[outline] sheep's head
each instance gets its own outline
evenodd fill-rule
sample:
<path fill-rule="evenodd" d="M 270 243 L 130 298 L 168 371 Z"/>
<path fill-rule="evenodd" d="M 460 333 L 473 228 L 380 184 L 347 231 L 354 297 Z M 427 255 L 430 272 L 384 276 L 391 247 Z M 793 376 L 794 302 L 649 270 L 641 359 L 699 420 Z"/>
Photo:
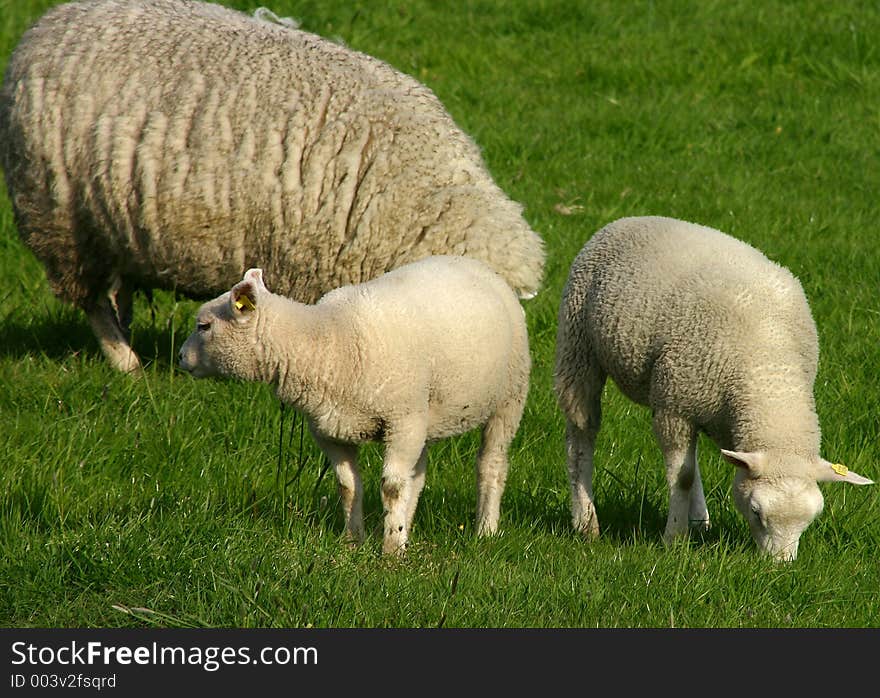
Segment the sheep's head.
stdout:
<path fill-rule="evenodd" d="M 202 305 L 197 314 L 195 329 L 183 344 L 179 353 L 180 367 L 198 378 L 218 375 L 252 380 L 256 379 L 255 327 L 261 301 L 269 292 L 263 282 L 261 269 L 249 269 L 243 279 L 228 292 Z"/>
<path fill-rule="evenodd" d="M 747 520 L 754 539 L 761 551 L 780 561 L 796 560 L 800 535 L 823 509 L 824 499 L 816 482 L 823 481 L 848 482 L 854 484 L 872 484 L 872 481 L 840 465 L 830 463 L 820 458 L 809 460 L 794 454 L 768 451 L 738 452 L 721 449 L 725 459 L 737 466 L 733 493 L 736 506 Z"/>

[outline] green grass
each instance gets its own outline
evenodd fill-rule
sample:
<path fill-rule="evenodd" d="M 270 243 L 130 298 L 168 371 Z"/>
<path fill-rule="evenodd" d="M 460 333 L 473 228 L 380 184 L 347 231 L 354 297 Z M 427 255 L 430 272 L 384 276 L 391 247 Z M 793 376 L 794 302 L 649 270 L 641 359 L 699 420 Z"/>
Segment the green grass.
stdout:
<path fill-rule="evenodd" d="M 880 223 L 880 47 L 880 7 L 876 3 L 669 1 L 645 2 L 530 0 L 513 3 L 279 1 L 234 3 L 245 10 L 263 3 L 312 30 L 384 59 L 428 84 L 481 146 L 492 173 L 548 243 L 546 288 L 526 306 L 534 365 L 529 400 L 514 448 L 498 538 L 478 541 L 473 534 L 475 434 L 434 445 L 410 549 L 402 562 L 380 557 L 379 448 L 364 449 L 367 543 L 357 551 L 345 548 L 333 477 L 321 474 L 321 456 L 286 415 L 283 458 L 279 464 L 279 405 L 265 385 L 193 380 L 174 371 L 176 351 L 190 328 L 196 303 L 164 293 L 137 299 L 134 344 L 149 366 L 140 382 L 113 373 L 103 360 L 83 315 L 53 299 L 41 267 L 17 237 L 6 197 L 0 204 L 0 626 L 438 626 L 811 627 L 880 625 L 879 489 L 825 485 L 826 511 L 804 534 L 798 561 L 780 566 L 760 558 L 730 498 L 731 471 L 708 440 L 702 442 L 702 467 L 714 528 L 701 539 L 666 549 L 660 541 L 666 510 L 665 477 L 646 411 L 607 388 L 595 483 L 603 538 L 588 545 L 570 531 L 563 423 L 551 387 L 558 300 L 573 256 L 596 229 L 622 215 L 667 214 L 719 228 L 755 245 L 799 276 L 813 307 L 822 349 L 816 392 L 825 456 L 876 480 L 880 474 L 880 330 Z M 0 0 L 0 61 L 4 63 L 22 32 L 52 2 L 13 2 Z"/>

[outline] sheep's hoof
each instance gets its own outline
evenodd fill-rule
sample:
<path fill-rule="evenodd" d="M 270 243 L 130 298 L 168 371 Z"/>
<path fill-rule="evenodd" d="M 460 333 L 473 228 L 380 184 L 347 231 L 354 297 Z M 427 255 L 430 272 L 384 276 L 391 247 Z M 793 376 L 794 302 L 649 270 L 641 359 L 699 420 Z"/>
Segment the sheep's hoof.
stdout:
<path fill-rule="evenodd" d="M 132 376 L 139 377 L 143 375 L 143 368 L 137 356 L 133 351 L 115 347 L 109 350 L 105 347 L 104 353 L 111 364 L 118 371 Z"/>

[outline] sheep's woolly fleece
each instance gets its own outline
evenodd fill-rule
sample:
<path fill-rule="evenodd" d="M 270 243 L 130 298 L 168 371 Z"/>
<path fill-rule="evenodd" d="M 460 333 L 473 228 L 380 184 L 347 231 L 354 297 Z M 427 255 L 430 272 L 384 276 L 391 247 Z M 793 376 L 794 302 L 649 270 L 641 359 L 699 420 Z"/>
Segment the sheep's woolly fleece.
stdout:
<path fill-rule="evenodd" d="M 537 293 L 543 277 L 544 243 L 523 218 L 521 206 L 509 199 L 493 180 L 476 145 L 456 124 L 430 89 L 379 60 L 302 30 L 263 11 L 258 19 L 215 4 L 177 0 L 96 0 L 55 6 L 25 33 L 10 59 L 0 95 L 0 157 L 21 237 L 45 266 L 54 293 L 85 310 L 107 356 L 120 370 L 135 370 L 140 364 L 127 342 L 133 290 L 163 288 L 206 299 L 228 288 L 250 267 L 262 266 L 278 292 L 308 303 L 335 287 L 374 278 L 387 270 L 433 254 L 467 255 L 485 261 L 523 298 Z"/>

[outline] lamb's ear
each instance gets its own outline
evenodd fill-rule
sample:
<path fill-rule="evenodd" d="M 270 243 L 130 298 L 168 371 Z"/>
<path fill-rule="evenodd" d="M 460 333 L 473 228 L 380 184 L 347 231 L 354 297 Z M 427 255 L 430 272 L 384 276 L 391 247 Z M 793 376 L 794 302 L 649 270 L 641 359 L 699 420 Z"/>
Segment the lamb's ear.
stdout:
<path fill-rule="evenodd" d="M 822 482 L 846 482 L 851 484 L 862 485 L 874 484 L 873 481 L 849 469 L 844 465 L 831 463 L 825 460 L 820 460 L 816 480 Z"/>
<path fill-rule="evenodd" d="M 238 317 L 245 316 L 257 309 L 260 294 L 269 293 L 262 279 L 262 270 L 258 268 L 251 268 L 245 274 L 243 280 L 232 288 L 230 296 L 230 304 L 234 315 Z"/>
<path fill-rule="evenodd" d="M 254 281 L 246 279 L 233 286 L 230 295 L 230 306 L 235 317 L 247 316 L 251 313 L 256 310 L 258 302 L 258 289 Z"/>
<path fill-rule="evenodd" d="M 253 281 L 258 291 L 268 291 L 268 290 L 264 283 L 263 279 L 262 268 L 250 268 L 245 274 L 243 280 L 248 281 Z"/>
<path fill-rule="evenodd" d="M 764 451 L 744 452 L 732 451 L 724 449 L 719 449 L 724 459 L 736 466 L 745 469 L 751 477 L 755 477 L 759 476 L 766 466 L 767 460 L 767 455 Z"/>

